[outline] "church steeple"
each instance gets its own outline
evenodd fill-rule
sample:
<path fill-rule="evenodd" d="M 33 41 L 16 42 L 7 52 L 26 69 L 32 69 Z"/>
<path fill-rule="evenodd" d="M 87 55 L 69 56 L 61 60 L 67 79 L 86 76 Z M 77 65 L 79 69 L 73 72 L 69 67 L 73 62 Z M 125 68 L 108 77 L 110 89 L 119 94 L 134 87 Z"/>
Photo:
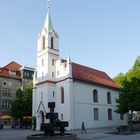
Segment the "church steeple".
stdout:
<path fill-rule="evenodd" d="M 53 28 L 51 17 L 50 12 L 50 0 L 48 0 L 48 10 L 45 22 L 44 27 L 47 32 L 50 32 Z"/>
<path fill-rule="evenodd" d="M 37 78 L 39 82 L 43 82 L 42 81 L 55 79 L 55 71 L 56 67 L 55 63 L 56 61 L 59 57 L 59 37 L 57 33 L 54 29 L 52 23 L 50 12 L 50 0 L 48 0 L 48 10 L 45 21 L 44 25 L 39 35 L 38 39 L 38 43 L 37 60 Z"/>

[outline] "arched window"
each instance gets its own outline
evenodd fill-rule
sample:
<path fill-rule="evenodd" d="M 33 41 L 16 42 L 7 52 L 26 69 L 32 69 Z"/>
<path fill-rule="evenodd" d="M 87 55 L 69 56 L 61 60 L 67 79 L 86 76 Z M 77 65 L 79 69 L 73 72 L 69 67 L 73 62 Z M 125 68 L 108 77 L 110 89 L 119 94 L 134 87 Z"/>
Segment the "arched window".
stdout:
<path fill-rule="evenodd" d="M 42 36 L 42 50 L 46 49 L 45 48 L 45 36 Z"/>
<path fill-rule="evenodd" d="M 61 104 L 64 104 L 64 87 L 61 87 Z"/>
<path fill-rule="evenodd" d="M 54 47 L 54 40 L 52 36 L 51 38 L 51 49 L 55 48 Z"/>
<path fill-rule="evenodd" d="M 111 93 L 109 91 L 107 94 L 107 103 L 110 104 L 111 104 Z"/>
<path fill-rule="evenodd" d="M 93 91 L 93 102 L 98 102 L 98 92 L 95 88 Z"/>

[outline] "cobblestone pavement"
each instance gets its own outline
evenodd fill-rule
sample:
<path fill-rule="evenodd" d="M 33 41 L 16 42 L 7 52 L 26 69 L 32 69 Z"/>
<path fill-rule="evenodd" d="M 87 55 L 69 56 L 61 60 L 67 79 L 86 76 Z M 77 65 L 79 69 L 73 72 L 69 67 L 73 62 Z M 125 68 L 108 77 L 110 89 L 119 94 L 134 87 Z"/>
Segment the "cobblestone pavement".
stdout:
<path fill-rule="evenodd" d="M 140 140 L 140 132 L 135 133 L 137 134 L 129 135 L 119 135 L 111 134 L 107 134 L 108 132 L 112 132 L 112 129 L 93 129 L 91 130 L 87 130 L 87 133 L 85 134 L 83 134 L 79 131 L 74 131 L 73 134 L 74 132 L 77 136 L 78 140 L 125 140 L 123 139 L 132 140 Z M 26 136 L 33 134 L 42 133 L 44 132 L 35 131 L 31 130 L 27 130 L 13 129 L 2 129 L 4 130 L 0 130 L 0 140 L 26 140 Z"/>
<path fill-rule="evenodd" d="M 102 128 L 98 129 L 87 130 L 87 133 L 85 134 L 80 133 L 82 132 L 75 132 L 73 133 L 77 134 L 78 140 L 125 140 L 123 139 L 132 140 L 140 140 L 140 132 L 135 133 L 137 134 L 129 135 L 123 135 L 109 134 L 107 133 L 113 132 L 113 129 L 111 128 L 103 128 L 101 129 Z"/>

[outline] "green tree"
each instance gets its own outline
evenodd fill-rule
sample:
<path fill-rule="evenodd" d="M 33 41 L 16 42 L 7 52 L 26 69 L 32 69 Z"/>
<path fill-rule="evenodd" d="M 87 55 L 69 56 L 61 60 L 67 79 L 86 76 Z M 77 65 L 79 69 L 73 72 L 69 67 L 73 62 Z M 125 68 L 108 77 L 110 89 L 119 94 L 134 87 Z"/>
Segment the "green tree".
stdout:
<path fill-rule="evenodd" d="M 32 81 L 25 90 L 26 91 L 23 91 L 20 89 L 17 90 L 16 95 L 16 99 L 12 102 L 11 107 L 11 114 L 15 116 L 16 120 L 18 117 L 20 120 L 20 127 L 22 127 L 23 117 L 26 116 L 31 116 L 32 114 Z"/>
<path fill-rule="evenodd" d="M 26 89 L 25 88 L 24 95 L 24 106 L 26 110 L 25 111 L 25 115 L 27 116 L 31 116 L 32 114 L 32 92 L 33 84 L 31 81 Z"/>
<path fill-rule="evenodd" d="M 135 78 L 140 78 L 140 66 L 139 68 L 137 67 L 138 68 L 133 68 L 128 71 L 125 76 L 126 76 L 127 80 L 131 81 L 132 78 L 137 77 Z"/>
<path fill-rule="evenodd" d="M 22 90 L 20 89 L 18 89 L 16 93 L 16 99 L 12 102 L 11 107 L 11 114 L 14 115 L 17 120 L 19 117 L 20 121 L 20 127 L 22 127 L 22 122 L 24 114 L 24 109 L 25 111 L 24 104 L 24 95 Z"/>
<path fill-rule="evenodd" d="M 132 67 L 126 74 L 120 73 L 115 77 L 114 76 L 114 81 L 120 85 L 123 85 L 123 81 L 127 79 L 127 80 L 131 81 L 132 78 L 137 77 L 135 78 L 140 78 L 140 56 L 138 56 L 134 63 Z"/>
<path fill-rule="evenodd" d="M 137 77 L 135 78 L 140 78 L 140 56 L 138 56 L 133 65 L 131 69 L 127 72 L 125 76 L 126 76 L 127 80 L 131 81 L 132 78 Z"/>
<path fill-rule="evenodd" d="M 113 80 L 120 85 L 123 85 L 123 81 L 125 80 L 125 75 L 123 73 L 119 73 Z"/>
<path fill-rule="evenodd" d="M 129 107 L 130 107 L 134 110 L 136 111 L 140 110 L 140 55 L 135 61 L 133 66 L 132 67 L 125 75 L 119 74 L 118 75 L 118 76 L 113 79 L 119 84 L 122 85 L 123 89 L 122 89 L 118 99 L 115 101 L 119 104 L 117 104 L 117 110 L 115 110 L 119 113 L 125 113 L 127 112 Z"/>
<path fill-rule="evenodd" d="M 123 83 L 123 87 L 122 91 L 119 96 L 119 99 L 116 100 L 117 104 L 118 103 L 116 112 L 120 113 L 124 113 L 128 112 L 128 108 L 131 107 L 132 110 L 139 111 L 140 109 L 140 85 L 139 87 L 140 83 L 140 78 L 135 78 L 135 77 L 130 80 L 132 81 L 125 80 Z"/>
<path fill-rule="evenodd" d="M 140 67 L 140 56 L 138 56 L 134 63 L 133 68 L 134 69 L 139 69 Z"/>

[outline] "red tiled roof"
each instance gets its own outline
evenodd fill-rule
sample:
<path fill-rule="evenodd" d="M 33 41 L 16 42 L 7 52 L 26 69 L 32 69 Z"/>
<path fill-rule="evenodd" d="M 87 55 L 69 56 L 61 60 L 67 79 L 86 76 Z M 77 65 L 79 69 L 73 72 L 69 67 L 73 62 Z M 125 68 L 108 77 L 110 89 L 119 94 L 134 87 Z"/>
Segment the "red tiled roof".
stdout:
<path fill-rule="evenodd" d="M 3 67 L 3 68 L 8 69 L 12 71 L 20 71 L 20 69 L 22 66 L 16 62 L 14 61 L 12 61 L 12 62 Z"/>
<path fill-rule="evenodd" d="M 0 70 L 0 74 L 2 74 L 6 75 L 10 72 L 9 71 L 8 69 L 1 68 Z"/>
<path fill-rule="evenodd" d="M 15 78 L 16 77 L 20 77 L 21 76 L 20 71 L 20 69 L 22 66 L 16 62 L 12 61 L 12 62 L 1 68 L 0 69 L 0 74 L 10 76 L 14 76 L 9 74 L 11 73 L 8 72 L 12 71 L 16 72 Z"/>
<path fill-rule="evenodd" d="M 110 88 L 120 89 L 121 87 L 114 82 L 105 72 L 94 69 L 84 66 L 74 63 L 72 63 L 72 74 L 74 79 L 80 80 L 93 83 L 98 84 L 105 86 L 112 87 Z"/>

